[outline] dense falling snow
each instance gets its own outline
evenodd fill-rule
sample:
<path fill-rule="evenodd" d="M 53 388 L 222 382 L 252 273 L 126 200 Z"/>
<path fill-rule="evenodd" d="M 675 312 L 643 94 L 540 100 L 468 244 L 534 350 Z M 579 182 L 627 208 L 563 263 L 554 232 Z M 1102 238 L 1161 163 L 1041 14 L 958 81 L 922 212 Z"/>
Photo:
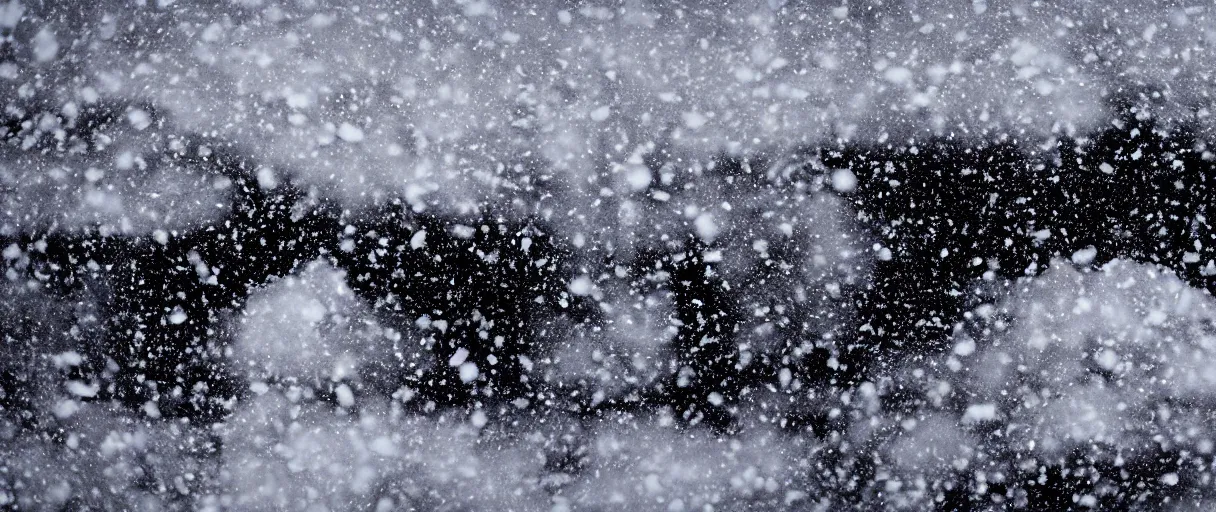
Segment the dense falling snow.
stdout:
<path fill-rule="evenodd" d="M 0 510 L 272 511 L 1214 510 L 1216 502 L 1216 233 L 1206 216 L 1216 213 L 1216 118 L 1216 8 L 1206 2 L 966 0 L 430 0 L 326 2 L 311 0 L 0 0 Z"/>

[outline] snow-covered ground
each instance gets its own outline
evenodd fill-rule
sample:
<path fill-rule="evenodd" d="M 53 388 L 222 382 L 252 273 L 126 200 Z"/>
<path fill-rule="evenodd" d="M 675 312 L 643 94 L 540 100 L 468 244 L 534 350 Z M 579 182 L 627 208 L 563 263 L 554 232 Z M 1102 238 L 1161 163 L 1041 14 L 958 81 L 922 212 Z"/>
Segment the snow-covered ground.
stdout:
<path fill-rule="evenodd" d="M 477 510 L 1206 509 L 1212 506 L 1216 400 L 1216 240 L 1207 220 L 1212 180 L 1213 7 L 1201 3 L 968 1 L 553 1 L 427 0 L 327 3 L 308 0 L 0 2 L 0 510 Z"/>

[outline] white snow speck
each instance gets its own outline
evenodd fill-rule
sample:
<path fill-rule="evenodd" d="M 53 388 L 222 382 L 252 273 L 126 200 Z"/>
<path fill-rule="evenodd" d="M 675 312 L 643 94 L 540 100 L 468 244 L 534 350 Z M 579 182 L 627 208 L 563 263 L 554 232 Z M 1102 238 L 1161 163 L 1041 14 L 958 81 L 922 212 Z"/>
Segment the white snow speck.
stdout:
<path fill-rule="evenodd" d="M 58 368 L 65 368 L 80 365 L 83 361 L 83 357 L 78 353 L 74 351 L 66 351 L 59 354 L 53 355 L 52 358 L 53 364 Z"/>
<path fill-rule="evenodd" d="M 363 130 L 349 123 L 343 122 L 338 128 L 336 134 L 338 137 L 347 142 L 356 143 L 364 140 L 364 134 Z"/>
<path fill-rule="evenodd" d="M 260 381 L 255 381 L 250 384 L 250 390 L 257 395 L 263 395 L 269 391 L 269 385 L 264 382 Z"/>
<path fill-rule="evenodd" d="M 420 249 L 426 246 L 426 240 L 427 232 L 424 230 L 420 230 L 410 237 L 410 247 L 415 250 Z"/>
<path fill-rule="evenodd" d="M 390 437 L 382 436 L 373 440 L 368 446 L 371 451 L 379 455 L 387 457 L 395 456 L 400 452 Z"/>
<path fill-rule="evenodd" d="M 611 114 L 611 110 L 609 106 L 605 105 L 606 106 L 601 106 L 593 110 L 589 113 L 589 117 L 592 121 L 599 122 L 605 121 L 609 118 Z"/>
<path fill-rule="evenodd" d="M 1115 169 L 1111 164 L 1104 162 L 1099 165 L 1100 171 L 1106 174 L 1113 174 Z"/>
<path fill-rule="evenodd" d="M 696 112 L 686 112 L 681 115 L 685 126 L 694 130 L 701 128 L 708 122 L 708 118 L 703 114 Z"/>
<path fill-rule="evenodd" d="M 488 417 L 483 411 L 479 409 L 474 411 L 470 416 L 469 420 L 472 425 L 476 428 L 481 428 L 485 426 L 488 422 Z"/>
<path fill-rule="evenodd" d="M 651 172 L 647 167 L 639 165 L 631 168 L 625 176 L 625 180 L 631 189 L 635 191 L 645 190 L 651 184 L 652 178 Z"/>
<path fill-rule="evenodd" d="M 130 170 L 135 166 L 136 160 L 135 155 L 128 151 L 124 151 L 115 157 L 114 167 L 120 170 Z"/>
<path fill-rule="evenodd" d="M 168 233 L 163 230 L 158 229 L 153 231 L 152 235 L 154 240 L 158 243 L 162 245 L 166 245 L 169 240 Z"/>
<path fill-rule="evenodd" d="M 40 62 L 47 62 L 55 59 L 59 51 L 60 46 L 56 39 L 56 35 L 47 28 L 42 28 L 34 37 L 32 42 L 33 48 L 33 53 L 36 60 Z"/>
<path fill-rule="evenodd" d="M 300 93 L 291 93 L 286 95 L 285 96 L 285 101 L 288 106 L 294 109 L 301 109 L 309 107 L 312 103 L 310 99 L 307 95 Z"/>
<path fill-rule="evenodd" d="M 168 318 L 169 322 L 174 325 L 179 325 L 185 322 L 188 317 L 185 311 L 179 306 L 174 308 Z"/>
<path fill-rule="evenodd" d="M 73 395 L 81 397 L 95 397 L 101 387 L 97 384 L 87 384 L 83 382 L 74 380 L 66 383 L 67 390 Z"/>
<path fill-rule="evenodd" d="M 1164 484 L 1169 486 L 1173 486 L 1179 484 L 1179 476 L 1176 472 L 1172 472 L 1161 476 L 1160 481 Z"/>
<path fill-rule="evenodd" d="M 269 167 L 264 166 L 257 169 L 257 180 L 259 187 L 265 190 L 276 188 L 278 184 L 277 176 L 273 169 Z"/>
<path fill-rule="evenodd" d="M 151 117 L 145 110 L 135 109 L 127 113 L 128 122 L 137 130 L 143 130 L 149 127 L 152 121 Z"/>
<path fill-rule="evenodd" d="M 974 353 L 976 349 L 976 344 L 972 338 L 965 338 L 954 345 L 953 350 L 954 354 L 965 357 Z"/>
<path fill-rule="evenodd" d="M 349 408 L 355 404 L 355 398 L 353 392 L 347 384 L 340 384 L 335 390 L 335 394 L 339 405 L 345 408 Z"/>
<path fill-rule="evenodd" d="M 883 75 L 884 79 L 892 83 L 899 84 L 906 84 L 911 82 L 912 77 L 912 73 L 908 68 L 896 66 L 886 69 Z"/>
<path fill-rule="evenodd" d="M 1168 319 L 1167 313 L 1161 310 L 1153 310 L 1147 314 L 1143 322 L 1147 325 L 1159 326 L 1164 324 Z"/>
<path fill-rule="evenodd" d="M 464 10 L 464 15 L 470 17 L 485 16 L 491 14 L 492 10 L 490 4 L 484 1 L 474 1 L 465 5 Z"/>
<path fill-rule="evenodd" d="M 200 34 L 200 38 L 205 42 L 212 43 L 219 41 L 224 32 L 224 27 L 218 23 L 213 22 L 204 29 Z"/>
<path fill-rule="evenodd" d="M 997 410 L 995 404 L 976 404 L 968 406 L 963 415 L 962 420 L 965 423 L 971 423 L 985 421 L 990 421 L 996 419 L 996 414 Z"/>
<path fill-rule="evenodd" d="M 842 193 L 847 193 L 852 192 L 856 189 L 857 179 L 853 172 L 847 169 L 838 169 L 831 174 L 832 185 L 835 190 Z"/>
<path fill-rule="evenodd" d="M 1096 363 L 1102 368 L 1108 371 L 1112 371 L 1115 370 L 1119 362 L 1118 354 L 1112 350 L 1108 349 L 1104 349 L 1096 353 L 1095 353 L 1093 357 Z"/>
<path fill-rule="evenodd" d="M 711 242 L 719 235 L 719 228 L 711 215 L 707 213 L 703 213 L 694 220 L 694 226 L 699 237 L 706 242 Z"/>
<path fill-rule="evenodd" d="M 24 12 L 24 7 L 20 2 L 13 0 L 0 7 L 0 27 L 14 28 L 20 20 Z"/>
<path fill-rule="evenodd" d="M 589 295 L 592 291 L 593 287 L 593 283 L 589 276 L 584 275 L 575 278 L 570 282 L 569 287 L 570 292 L 575 295 L 582 296 Z"/>
<path fill-rule="evenodd" d="M 467 362 L 459 366 L 459 375 L 462 382 L 467 383 L 476 380 L 479 375 L 478 367 L 473 362 Z"/>
<path fill-rule="evenodd" d="M 61 400 L 55 404 L 52 413 L 57 417 L 61 419 L 65 419 L 75 414 L 81 407 L 80 403 L 74 400 Z"/>
<path fill-rule="evenodd" d="M 644 478 L 644 484 L 646 491 L 650 494 L 656 494 L 662 491 L 663 488 L 657 474 L 651 473 Z"/>
<path fill-rule="evenodd" d="M 1092 246 L 1077 251 L 1072 254 L 1071 260 L 1074 264 L 1081 265 L 1087 265 L 1093 262 L 1097 254 L 1097 249 Z"/>
<path fill-rule="evenodd" d="M 453 367 L 458 366 L 462 364 L 466 361 L 469 354 L 468 350 L 464 348 L 458 348 L 454 354 L 449 358 L 448 364 Z"/>
<path fill-rule="evenodd" d="M 807 497 L 807 493 L 802 491 L 794 490 L 790 490 L 786 492 L 783 502 L 787 506 L 788 506 L 795 502 L 803 500 Z"/>

